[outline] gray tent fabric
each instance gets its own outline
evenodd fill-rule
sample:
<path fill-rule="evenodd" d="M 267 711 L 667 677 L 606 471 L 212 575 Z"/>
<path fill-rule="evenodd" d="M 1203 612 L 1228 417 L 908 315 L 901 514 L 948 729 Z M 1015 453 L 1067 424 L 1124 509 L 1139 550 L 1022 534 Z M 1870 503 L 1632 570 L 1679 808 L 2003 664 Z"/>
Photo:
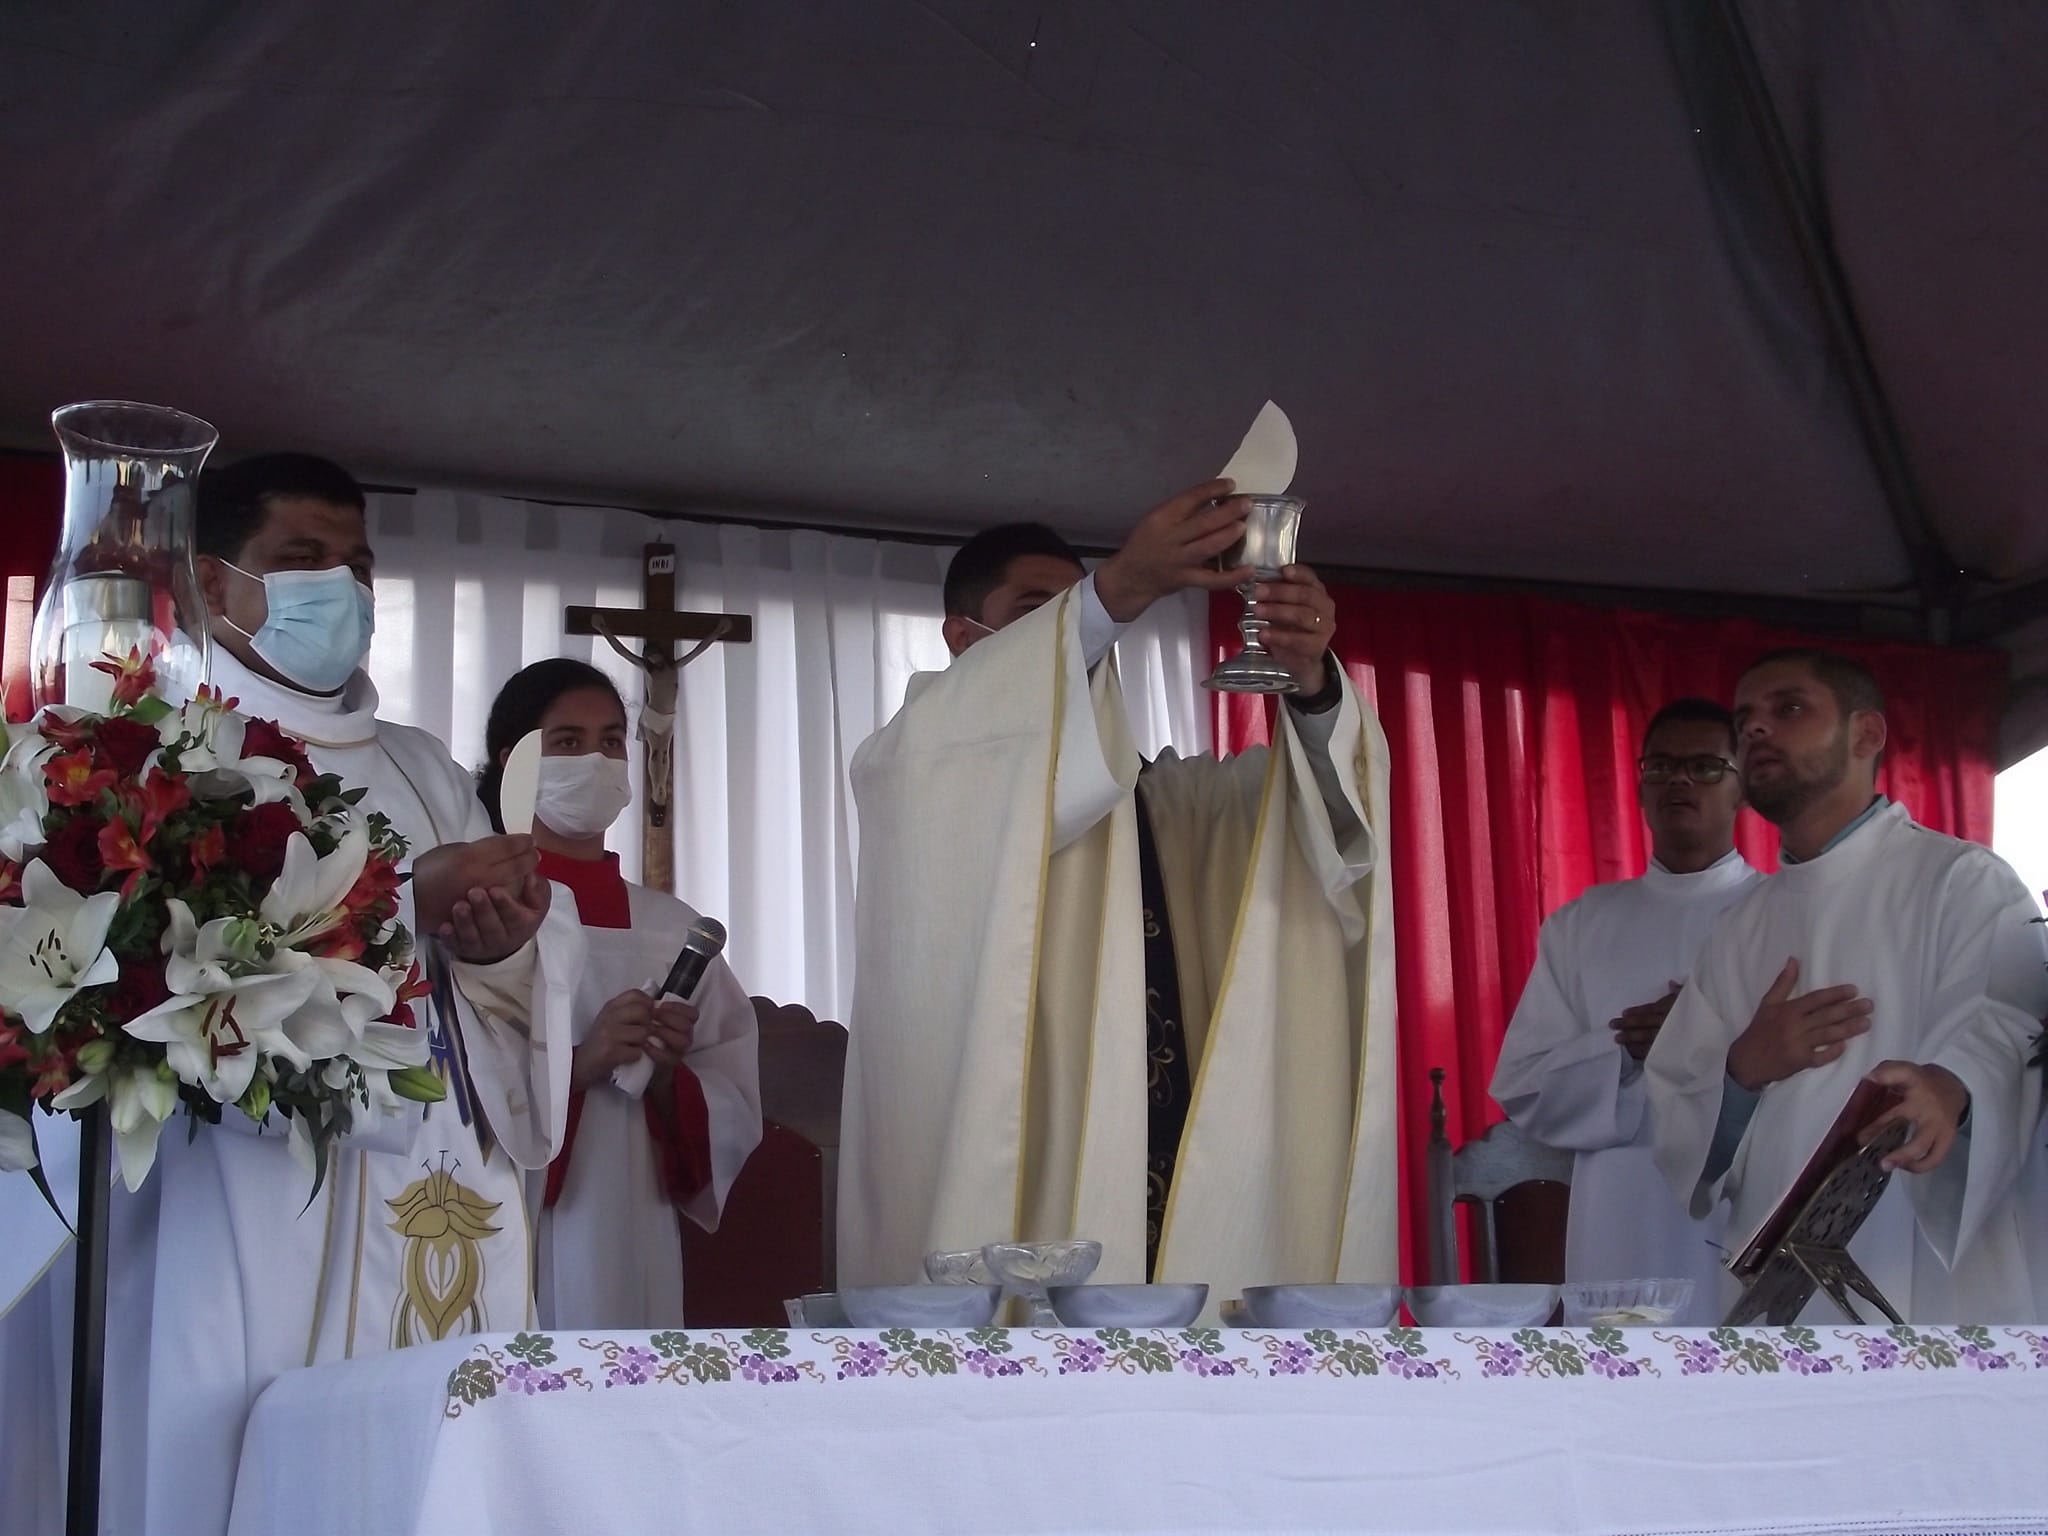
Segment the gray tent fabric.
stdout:
<path fill-rule="evenodd" d="M 289 444 L 331 453 L 372 478 L 941 534 L 1031 515 L 1100 545 L 1162 494 L 1212 471 L 1267 396 L 1287 407 L 1301 435 L 1306 557 L 1336 567 L 1838 602 L 1941 638 L 2005 639 L 2043 670 L 2048 486 L 2048 7 L 2031 0 L 1235 0 L 686 0 L 535 7 L 296 0 L 88 0 L 0 7 L 0 439 L 42 447 L 52 405 L 107 394 L 174 402 L 221 425 L 224 455 Z M 1869 373 L 1859 376 L 1787 210 L 1787 185 L 1804 203 Z M 1739 34 L 1783 138 L 1776 160 L 1730 61 Z M 1914 505 L 1902 512 L 1871 439 L 1871 390 Z"/>

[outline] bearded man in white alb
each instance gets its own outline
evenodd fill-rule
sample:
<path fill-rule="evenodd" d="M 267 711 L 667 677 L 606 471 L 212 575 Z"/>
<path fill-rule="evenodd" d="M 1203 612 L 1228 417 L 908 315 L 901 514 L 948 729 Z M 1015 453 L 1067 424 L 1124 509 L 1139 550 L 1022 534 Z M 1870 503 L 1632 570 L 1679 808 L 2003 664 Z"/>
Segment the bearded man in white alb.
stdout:
<path fill-rule="evenodd" d="M 1906 1120 L 1911 1137 L 1885 1160 L 1895 1176 L 1848 1251 L 1907 1322 L 2009 1324 L 2036 1320 L 2038 1305 L 2026 1224 L 2042 1218 L 2026 1175 L 2040 1134 L 2041 1074 L 2027 1063 L 2048 1000 L 2047 959 L 2035 904 L 2011 868 L 1985 848 L 1928 830 L 1874 790 L 1887 732 L 1881 690 L 1866 668 L 1824 650 L 1773 652 L 1742 676 L 1734 705 L 1747 799 L 1781 831 L 1783 868 L 1730 910 L 1712 936 L 1646 1062 L 1658 1159 L 1674 1189 L 1699 1215 L 1726 1201 L 1732 1247 L 1741 1247 L 1784 1197 L 1863 1076 L 1898 1091 L 1903 1100 L 1865 1132 Z M 1806 1321 L 1834 1320 L 1834 1304 L 1818 1294 L 1802 1315 Z"/>

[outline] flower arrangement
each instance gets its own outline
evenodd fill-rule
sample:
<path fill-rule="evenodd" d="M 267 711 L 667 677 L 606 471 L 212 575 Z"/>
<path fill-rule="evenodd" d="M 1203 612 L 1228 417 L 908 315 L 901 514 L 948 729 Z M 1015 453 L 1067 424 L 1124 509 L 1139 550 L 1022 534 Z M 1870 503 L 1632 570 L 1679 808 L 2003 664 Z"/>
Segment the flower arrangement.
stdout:
<path fill-rule="evenodd" d="M 134 651 L 92 664 L 113 677 L 112 703 L 103 715 L 53 704 L 7 739 L 0 763 L 0 1170 L 36 1167 L 31 1107 L 64 1113 L 106 1100 L 124 1183 L 137 1189 L 153 1164 L 160 1131 L 178 1109 L 215 1124 L 230 1108 L 261 1127 L 275 1110 L 311 1167 L 316 1194 L 334 1141 L 365 1117 L 443 1096 L 413 1004 L 426 990 L 398 912 L 404 844 L 383 816 L 357 810 L 363 793 L 315 770 L 300 743 L 269 722 L 245 718 L 214 689 L 175 709 L 154 693 L 151 663 Z"/>

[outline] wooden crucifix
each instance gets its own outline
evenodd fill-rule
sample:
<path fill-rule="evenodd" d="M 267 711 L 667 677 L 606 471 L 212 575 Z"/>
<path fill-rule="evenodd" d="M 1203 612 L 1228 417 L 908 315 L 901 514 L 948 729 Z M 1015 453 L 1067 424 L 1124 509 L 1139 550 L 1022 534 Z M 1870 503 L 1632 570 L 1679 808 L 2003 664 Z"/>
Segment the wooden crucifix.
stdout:
<path fill-rule="evenodd" d="M 674 789 L 672 745 L 680 669 L 714 643 L 752 643 L 751 616 L 677 611 L 675 606 L 676 551 L 665 540 L 644 546 L 642 607 L 637 609 L 567 606 L 564 617 L 565 633 L 574 636 L 599 636 L 645 675 L 646 685 L 638 735 L 643 744 L 646 796 L 642 825 L 642 884 L 673 894 L 673 841 L 668 822 Z M 691 641 L 692 649 L 678 656 L 677 645 Z M 625 645 L 626 639 L 643 642 L 637 652 Z"/>

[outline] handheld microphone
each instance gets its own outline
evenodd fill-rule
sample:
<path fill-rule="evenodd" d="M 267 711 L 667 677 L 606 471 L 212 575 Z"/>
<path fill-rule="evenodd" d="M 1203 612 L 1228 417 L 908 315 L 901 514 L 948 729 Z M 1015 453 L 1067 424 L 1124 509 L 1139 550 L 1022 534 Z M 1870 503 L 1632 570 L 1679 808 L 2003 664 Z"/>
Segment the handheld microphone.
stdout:
<path fill-rule="evenodd" d="M 711 963 L 719 957 L 728 937 L 724 926 L 713 918 L 699 917 L 691 926 L 683 945 L 656 996 L 673 996 L 691 1002 Z"/>

